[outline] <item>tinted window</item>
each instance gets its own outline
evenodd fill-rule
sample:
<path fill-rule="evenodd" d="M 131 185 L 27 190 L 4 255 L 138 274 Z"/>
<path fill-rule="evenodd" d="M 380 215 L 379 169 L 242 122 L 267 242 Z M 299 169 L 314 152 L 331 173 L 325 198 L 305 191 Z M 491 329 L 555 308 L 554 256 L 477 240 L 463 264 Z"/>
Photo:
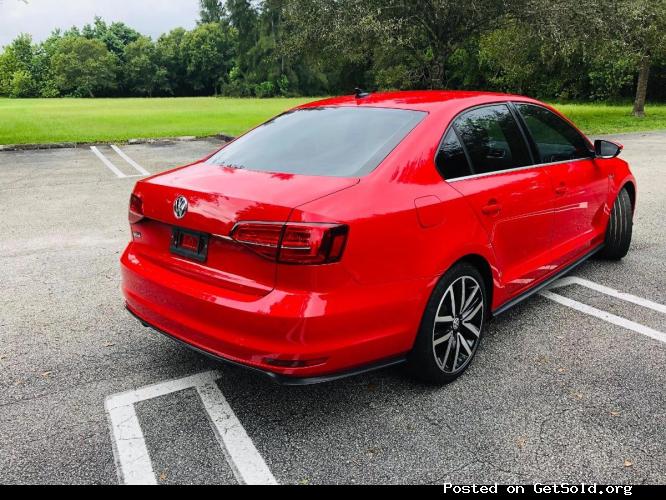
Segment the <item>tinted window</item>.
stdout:
<path fill-rule="evenodd" d="M 550 163 L 591 157 L 587 142 L 576 130 L 563 120 L 545 108 L 538 106 L 523 104 L 517 104 L 516 106 L 533 138 L 537 148 L 539 157 L 539 163 Z"/>
<path fill-rule="evenodd" d="M 466 113 L 456 120 L 455 127 L 458 132 L 471 159 L 473 169 L 476 174 L 486 173 L 527 166 L 531 164 L 531 160 L 528 149 L 521 132 L 511 113 L 506 105 L 495 105 L 475 109 Z"/>
<path fill-rule="evenodd" d="M 436 158 L 437 167 L 442 176 L 448 180 L 454 179 L 471 175 L 471 171 L 463 149 L 454 130 L 449 130 L 442 142 Z"/>
<path fill-rule="evenodd" d="M 215 155 L 210 161 L 216 164 L 250 170 L 294 174 L 343 177 L 364 175 L 374 170 L 405 137 L 427 114 L 422 112 L 393 109 L 337 107 L 333 108 L 309 108 L 286 113 L 268 122 L 235 141 Z"/>

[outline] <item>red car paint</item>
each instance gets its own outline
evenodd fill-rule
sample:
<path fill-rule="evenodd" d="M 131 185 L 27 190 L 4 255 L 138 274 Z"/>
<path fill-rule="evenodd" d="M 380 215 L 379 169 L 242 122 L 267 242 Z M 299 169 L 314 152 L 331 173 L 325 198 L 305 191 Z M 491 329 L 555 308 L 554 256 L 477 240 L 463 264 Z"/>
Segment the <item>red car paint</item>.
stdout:
<path fill-rule="evenodd" d="M 635 181 L 626 163 L 619 159 L 592 159 L 529 167 L 449 182 L 438 172 L 434 160 L 444 133 L 458 115 L 473 107 L 494 103 L 519 102 L 549 107 L 526 97 L 470 92 L 407 92 L 376 94 L 363 98 L 341 97 L 309 104 L 301 108 L 372 107 L 425 111 L 427 115 L 372 172 L 360 178 L 319 177 L 238 170 L 203 161 L 140 181 L 133 192 L 132 211 L 142 210 L 142 217 L 131 214 L 133 239 L 122 257 L 123 289 L 128 309 L 145 323 L 200 350 L 220 358 L 286 377 L 319 377 L 357 369 L 369 364 L 404 357 L 412 348 L 427 301 L 440 277 L 460 259 L 470 259 L 492 277 L 491 303 L 495 312 L 589 253 L 603 242 L 610 212 L 618 192 L 628 184 L 635 200 Z M 297 265 L 269 260 L 231 237 L 238 222 L 342 224 L 349 230 L 340 261 L 319 265 Z M 169 250 L 173 225 L 210 235 L 207 261 L 202 263 L 176 256 Z M 182 221 L 174 216 L 174 202 L 182 195 L 189 201 L 189 211 Z"/>

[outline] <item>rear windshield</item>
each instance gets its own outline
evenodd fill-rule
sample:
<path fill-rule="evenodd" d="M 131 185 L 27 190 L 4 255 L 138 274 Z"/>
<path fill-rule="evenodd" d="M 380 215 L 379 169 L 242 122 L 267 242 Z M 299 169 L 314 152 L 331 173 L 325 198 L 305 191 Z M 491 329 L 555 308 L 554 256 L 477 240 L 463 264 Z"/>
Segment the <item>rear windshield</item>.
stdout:
<path fill-rule="evenodd" d="M 374 170 L 425 116 L 426 112 L 380 108 L 331 107 L 327 108 L 307 108 L 285 113 L 266 123 L 230 144 L 213 157 L 210 162 L 224 166 L 257 171 L 318 176 L 347 177 L 363 176 Z"/>

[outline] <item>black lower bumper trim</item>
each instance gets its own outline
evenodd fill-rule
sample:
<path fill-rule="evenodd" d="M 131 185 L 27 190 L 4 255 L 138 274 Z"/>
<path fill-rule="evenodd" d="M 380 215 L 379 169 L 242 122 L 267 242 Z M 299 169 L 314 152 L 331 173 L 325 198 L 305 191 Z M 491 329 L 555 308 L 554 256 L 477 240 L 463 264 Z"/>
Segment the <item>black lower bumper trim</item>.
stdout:
<path fill-rule="evenodd" d="M 218 356 L 185 342 L 162 330 L 148 323 L 126 306 L 127 311 L 134 317 L 144 326 L 157 332 L 185 347 L 216 361 L 250 370 L 256 372 L 269 378 L 273 381 L 284 386 L 302 386 L 313 385 L 331 382 L 366 373 L 402 364 L 408 360 L 404 357 L 394 358 L 367 365 L 351 370 L 343 372 L 320 376 L 303 378 L 286 376 L 254 367 Z"/>

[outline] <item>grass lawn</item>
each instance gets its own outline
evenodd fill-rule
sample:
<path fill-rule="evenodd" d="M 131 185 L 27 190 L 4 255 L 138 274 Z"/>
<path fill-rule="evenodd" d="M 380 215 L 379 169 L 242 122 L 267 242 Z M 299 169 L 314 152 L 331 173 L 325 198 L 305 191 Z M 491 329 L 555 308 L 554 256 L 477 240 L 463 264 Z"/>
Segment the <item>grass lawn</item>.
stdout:
<path fill-rule="evenodd" d="M 0 144 L 12 144 L 68 142 L 122 141 L 133 138 L 151 138 L 185 136 L 205 136 L 220 133 L 236 135 L 280 112 L 307 101 L 308 99 L 177 98 L 169 99 L 0 99 Z M 644 120 L 631 117 L 631 105 L 579 104 L 555 104 L 588 134 L 604 134 L 661 129 L 666 130 L 666 105 L 652 105 L 647 108 L 647 116 Z"/>
<path fill-rule="evenodd" d="M 31 143 L 119 141 L 135 138 L 151 138 L 189 136 L 206 136 L 222 133 L 234 136 L 285 110 L 303 103 L 309 99 L 244 99 L 222 98 L 176 98 L 172 99 L 0 99 L 0 144 L 22 144 Z"/>
<path fill-rule="evenodd" d="M 563 104 L 553 103 L 552 105 L 574 122 L 581 130 L 590 135 L 597 135 L 656 130 L 666 130 L 666 104 L 653 104 L 646 106 L 646 117 L 641 119 L 633 117 L 631 113 L 634 105 L 588 104 Z"/>

